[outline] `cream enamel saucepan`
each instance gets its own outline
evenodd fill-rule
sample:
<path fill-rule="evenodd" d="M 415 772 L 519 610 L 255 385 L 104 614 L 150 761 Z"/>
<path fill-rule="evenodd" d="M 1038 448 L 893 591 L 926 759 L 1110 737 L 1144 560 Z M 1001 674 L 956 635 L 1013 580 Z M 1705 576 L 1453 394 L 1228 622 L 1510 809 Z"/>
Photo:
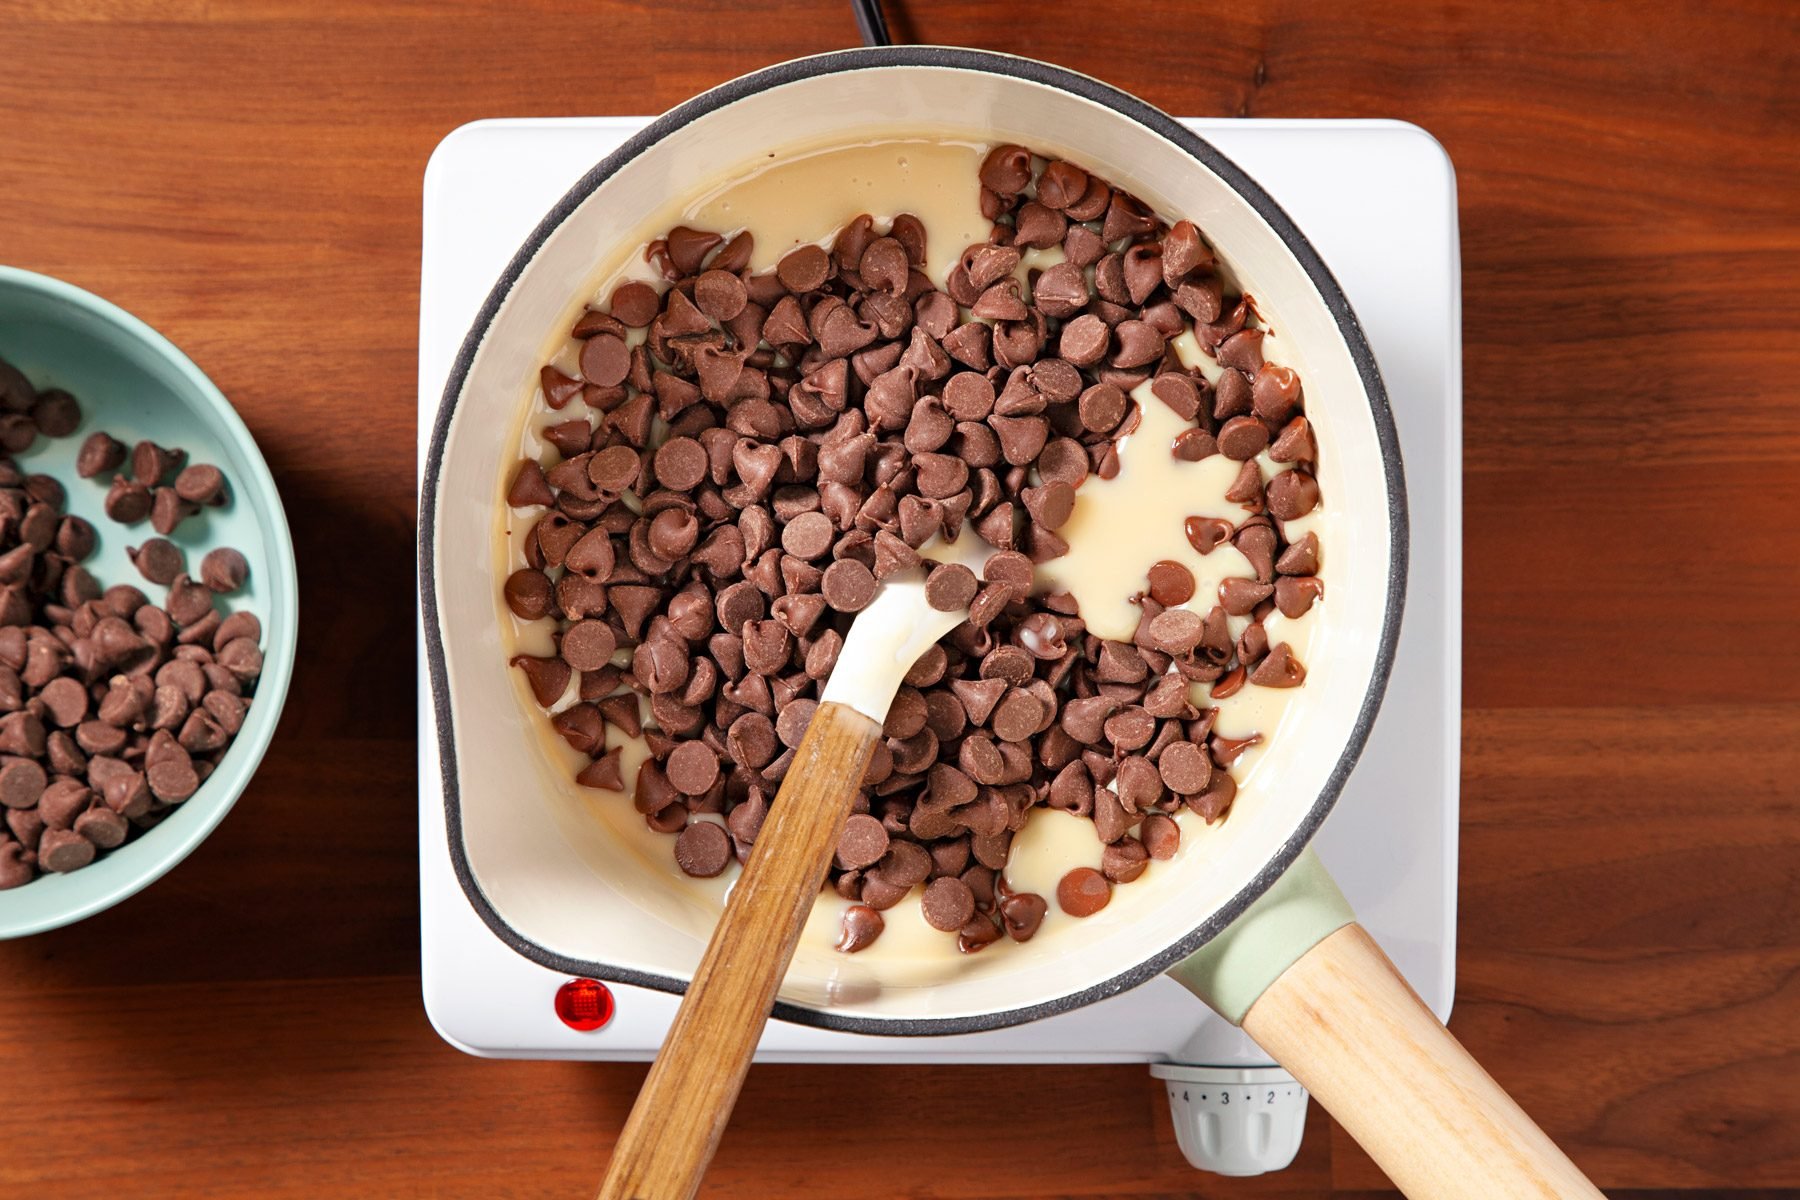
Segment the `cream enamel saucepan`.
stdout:
<path fill-rule="evenodd" d="M 596 803 L 580 796 L 521 705 L 506 663 L 495 511 L 517 448 L 508 441 L 545 351 L 606 256 L 667 201 L 782 149 L 894 128 L 1057 152 L 1128 188 L 1159 211 L 1195 220 L 1242 285 L 1276 321 L 1305 382 L 1330 517 L 1331 587 L 1303 693 L 1257 766 L 1257 786 L 1207 838 L 1095 916 L 1001 953 L 969 956 L 945 969 L 800 945 L 775 1000 L 775 1016 L 861 1034 L 960 1034 L 1028 1021 L 1098 1000 L 1166 971 L 1247 1031 L 1311 1091 L 1411 1196 L 1595 1196 L 1599 1194 L 1437 1022 L 1361 929 L 1307 847 L 1352 769 L 1380 703 L 1398 632 L 1406 563 L 1405 495 L 1397 441 L 1374 359 L 1344 295 L 1302 234 L 1260 188 L 1213 148 L 1158 110 L 1092 79 L 1029 60 L 949 48 L 851 50 L 780 65 L 725 84 L 664 115 L 584 176 L 530 237 L 494 288 L 461 349 L 437 418 L 421 493 L 421 590 L 452 858 L 469 900 L 496 934 L 525 956 L 558 970 L 680 992 L 693 976 L 718 913 L 624 843 Z M 653 1130 L 627 1128 L 608 1195 L 691 1195 L 727 1115 L 755 1036 L 751 1030 L 721 1092 Z"/>

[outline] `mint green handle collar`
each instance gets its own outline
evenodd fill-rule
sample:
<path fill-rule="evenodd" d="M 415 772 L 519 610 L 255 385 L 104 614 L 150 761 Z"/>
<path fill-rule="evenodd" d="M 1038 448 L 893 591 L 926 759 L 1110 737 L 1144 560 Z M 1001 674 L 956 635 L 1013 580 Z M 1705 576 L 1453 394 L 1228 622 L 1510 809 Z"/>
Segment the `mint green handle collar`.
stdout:
<path fill-rule="evenodd" d="M 1327 936 L 1355 920 L 1354 912 L 1310 846 L 1284 875 L 1227 928 L 1192 955 L 1166 973 L 1234 1024 L 1240 1024 L 1253 1004 L 1279 976 Z"/>

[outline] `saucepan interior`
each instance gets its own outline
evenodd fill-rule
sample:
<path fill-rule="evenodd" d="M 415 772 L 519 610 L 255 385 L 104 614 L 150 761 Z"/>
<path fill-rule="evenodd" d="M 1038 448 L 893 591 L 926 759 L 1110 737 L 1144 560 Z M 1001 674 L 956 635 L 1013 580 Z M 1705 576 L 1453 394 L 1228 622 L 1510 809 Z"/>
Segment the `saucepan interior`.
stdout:
<path fill-rule="evenodd" d="M 1280 874 L 1323 820 L 1360 748 L 1382 691 L 1397 629 L 1405 550 L 1402 486 L 1393 430 L 1371 354 L 1335 282 L 1280 209 L 1218 152 L 1155 110 L 1085 77 L 1025 60 L 967 51 L 910 48 L 847 52 L 773 67 L 710 92 L 666 115 L 583 178 L 524 246 L 477 319 L 450 378 L 427 463 L 421 547 L 429 662 L 442 742 L 450 848 L 468 898 L 498 935 L 526 955 L 561 970 L 678 991 L 700 956 L 721 895 L 678 875 L 664 841 L 647 845 L 628 801 L 579 788 L 506 664 L 495 513 L 518 448 L 511 435 L 547 346 L 593 290 L 595 265 L 640 231 L 644 215 L 788 147 L 898 128 L 993 143 L 1011 140 L 1071 158 L 1133 191 L 1159 211 L 1195 220 L 1278 331 L 1303 378 L 1320 449 L 1332 573 L 1306 685 L 1231 813 L 1150 880 L 1119 889 L 1107 910 L 1024 944 L 1003 943 L 975 956 L 841 954 L 803 944 L 781 994 L 779 1016 L 873 1033 L 949 1033 L 1004 1025 L 1097 999 L 1147 978 L 1211 937 Z"/>

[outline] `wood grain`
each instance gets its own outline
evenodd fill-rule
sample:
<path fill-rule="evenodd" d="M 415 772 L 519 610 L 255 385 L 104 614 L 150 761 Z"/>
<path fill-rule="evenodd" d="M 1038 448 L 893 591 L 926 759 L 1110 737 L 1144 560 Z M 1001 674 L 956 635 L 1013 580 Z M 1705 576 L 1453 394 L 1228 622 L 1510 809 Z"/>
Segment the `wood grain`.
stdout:
<path fill-rule="evenodd" d="M 1438 136 L 1458 167 L 1465 295 L 1465 755 L 1458 1000 L 1451 1028 L 1611 1195 L 1690 1187 L 1746 1200 L 1800 1190 L 1800 827 L 1794 802 L 1800 773 L 1800 535 L 1794 525 L 1800 420 L 1800 9 L 1789 0 L 1520 0 L 1507 4 L 1277 0 L 1161 9 L 935 0 L 888 6 L 896 37 L 1034 54 L 1115 82 L 1172 111 L 1205 115 L 1406 117 Z M 850 43 L 849 6 L 830 0 L 775 6 L 495 0 L 0 0 L 0 260 L 68 278 L 134 310 L 190 352 L 231 397 L 270 458 L 291 511 L 302 569 L 302 662 L 269 762 L 226 823 L 179 870 L 124 906 L 66 931 L 0 946 L 0 1194 L 27 1196 L 572 1196 L 586 1193 L 643 1077 L 643 1067 L 476 1062 L 442 1045 L 423 1020 L 417 985 L 412 538 L 420 178 L 432 146 L 474 117 L 654 112 L 745 70 Z M 713 1196 L 1326 1196 L 1383 1188 L 1378 1171 L 1316 1115 L 1296 1167 L 1264 1180 L 1217 1182 L 1184 1168 L 1155 1087 L 1139 1067 L 771 1068 L 756 1068 L 707 1182 Z M 971 1105 L 998 1116 L 975 1134 Z"/>
<path fill-rule="evenodd" d="M 1601 1200 L 1599 1191 L 1440 1023 L 1362 926 L 1352 922 L 1326 937 L 1282 973 L 1246 1012 L 1242 1028 L 1301 1082 L 1411 1200 Z"/>
<path fill-rule="evenodd" d="M 742 873 L 734 886 L 667 1035 L 615 1145 L 600 1191 L 600 1200 L 688 1200 L 697 1193 L 727 1125 L 814 899 L 818 895 L 882 731 L 882 723 L 848 705 L 827 701 L 816 708 Z"/>

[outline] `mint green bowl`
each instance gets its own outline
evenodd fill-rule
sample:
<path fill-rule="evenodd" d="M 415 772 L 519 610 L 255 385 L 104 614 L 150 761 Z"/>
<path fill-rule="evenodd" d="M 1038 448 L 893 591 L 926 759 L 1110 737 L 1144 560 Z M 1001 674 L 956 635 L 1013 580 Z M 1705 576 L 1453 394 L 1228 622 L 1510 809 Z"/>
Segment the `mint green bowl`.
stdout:
<path fill-rule="evenodd" d="M 90 520 L 100 536 L 97 552 L 85 564 L 103 585 L 130 582 L 160 601 L 160 589 L 144 581 L 130 564 L 125 549 L 154 535 L 148 524 L 121 527 L 103 515 L 104 485 L 75 475 L 75 453 L 88 434 L 102 429 L 129 445 L 142 438 L 188 451 L 190 461 L 215 463 L 227 477 L 230 501 L 184 522 L 172 539 L 184 549 L 192 572 L 208 549 L 228 545 L 243 551 L 252 568 L 246 589 L 226 598 L 221 609 L 254 611 L 263 627 L 264 668 L 244 725 L 217 768 L 198 791 L 159 824 L 68 875 L 45 875 L 18 888 L 0 891 L 0 938 L 19 937 L 63 926 L 110 907 L 152 883 L 188 855 L 220 822 L 249 782 L 274 733 L 294 666 L 297 625 L 296 569 L 289 529 L 275 482 L 248 429 L 212 381 L 175 346 L 139 319 L 87 291 L 45 276 L 0 265 L 0 356 L 19 368 L 38 388 L 61 387 L 76 395 L 84 414 L 80 428 L 67 438 L 43 439 L 17 459 L 27 471 L 54 475 L 68 490 L 68 510 Z"/>

